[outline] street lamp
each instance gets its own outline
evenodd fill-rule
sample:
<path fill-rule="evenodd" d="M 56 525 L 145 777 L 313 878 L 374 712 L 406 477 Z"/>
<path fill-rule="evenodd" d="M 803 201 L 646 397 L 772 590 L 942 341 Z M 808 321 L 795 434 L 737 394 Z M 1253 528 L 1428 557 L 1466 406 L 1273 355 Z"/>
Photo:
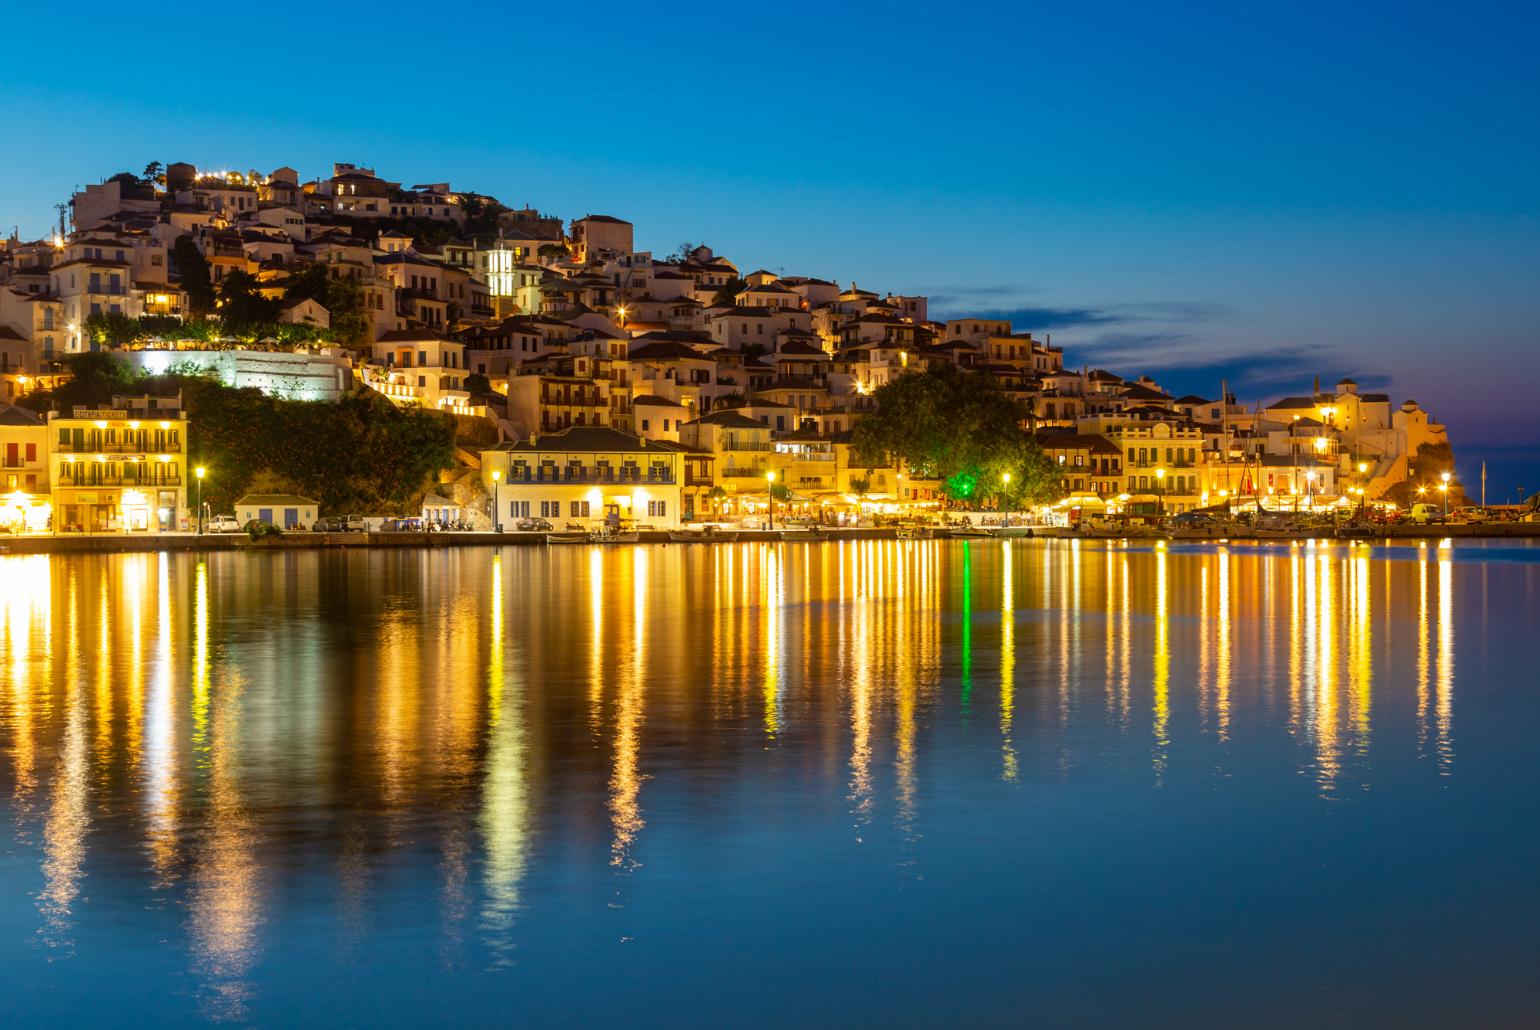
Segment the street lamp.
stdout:
<path fill-rule="evenodd" d="M 1002 474 L 1002 497 L 1006 507 L 1004 521 L 1004 525 L 1007 529 L 1010 524 L 1009 486 L 1011 475 L 1008 471 Z"/>
<path fill-rule="evenodd" d="M 197 514 L 197 535 L 204 535 L 204 509 L 201 497 L 201 487 L 206 474 L 206 468 L 198 465 L 194 470 L 196 482 Z"/>
<path fill-rule="evenodd" d="M 1163 468 L 1157 468 L 1156 472 L 1157 486 L 1157 490 L 1159 501 L 1159 514 L 1164 516 L 1164 489 L 1163 482 L 1167 471 Z"/>
<path fill-rule="evenodd" d="M 772 470 L 766 472 L 765 477 L 767 484 L 767 502 L 768 522 L 767 531 L 774 531 L 774 507 L 773 509 L 774 499 L 773 490 L 776 477 L 776 473 Z"/>
<path fill-rule="evenodd" d="M 1443 495 L 1444 514 L 1447 519 L 1449 507 L 1449 483 L 1452 476 L 1448 471 L 1441 474 L 1441 481 L 1439 488 Z"/>
<path fill-rule="evenodd" d="M 494 520 L 494 532 L 501 533 L 500 518 L 500 513 L 499 490 L 501 475 L 501 470 L 494 470 L 491 472 L 494 488 L 493 516 Z"/>

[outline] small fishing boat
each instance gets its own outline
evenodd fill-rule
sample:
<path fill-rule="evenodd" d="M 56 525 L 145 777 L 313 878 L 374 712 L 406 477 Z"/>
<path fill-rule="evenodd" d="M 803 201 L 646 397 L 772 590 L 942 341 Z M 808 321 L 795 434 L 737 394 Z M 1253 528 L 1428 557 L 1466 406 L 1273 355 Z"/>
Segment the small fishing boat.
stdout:
<path fill-rule="evenodd" d="M 562 545 L 585 544 L 590 542 L 588 533 L 584 531 L 567 531 L 563 532 L 550 532 L 546 534 L 546 544 L 551 545 Z"/>
<path fill-rule="evenodd" d="M 714 525 L 708 525 L 699 530 L 685 530 L 669 531 L 670 542 L 685 543 L 716 542 L 736 542 L 740 535 L 735 531 L 725 531 Z"/>
<path fill-rule="evenodd" d="M 806 541 L 827 539 L 821 528 L 816 526 L 796 527 L 786 528 L 778 531 L 780 539 L 784 541 Z"/>
<path fill-rule="evenodd" d="M 970 539 L 989 538 L 992 534 L 985 528 L 966 523 L 948 528 L 946 533 L 949 538 L 956 539 Z"/>
<path fill-rule="evenodd" d="M 932 539 L 934 535 L 933 528 L 924 526 L 901 526 L 896 529 L 896 538 L 902 540 L 919 540 Z"/>
<path fill-rule="evenodd" d="M 589 535 L 589 542 L 603 544 L 637 543 L 640 539 L 639 533 L 634 531 L 628 532 L 605 530 L 594 530 Z"/>

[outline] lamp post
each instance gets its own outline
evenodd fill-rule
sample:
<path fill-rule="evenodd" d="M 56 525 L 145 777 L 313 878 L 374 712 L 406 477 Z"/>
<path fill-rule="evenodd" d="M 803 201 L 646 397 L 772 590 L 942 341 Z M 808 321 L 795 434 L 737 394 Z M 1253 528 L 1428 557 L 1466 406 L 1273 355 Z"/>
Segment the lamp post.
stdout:
<path fill-rule="evenodd" d="M 494 532 L 501 533 L 500 518 L 500 510 L 499 491 L 501 475 L 501 470 L 494 470 L 491 472 L 494 488 L 493 514 L 494 528 Z"/>
<path fill-rule="evenodd" d="M 1156 470 L 1158 502 L 1158 515 L 1164 516 L 1164 479 L 1166 475 L 1166 471 L 1163 467 Z"/>
<path fill-rule="evenodd" d="M 1306 492 L 1306 504 L 1307 510 L 1313 510 L 1313 503 L 1315 471 L 1307 471 L 1305 476 L 1306 482 L 1305 490 Z"/>
<path fill-rule="evenodd" d="M 774 531 L 774 499 L 773 490 L 776 477 L 776 473 L 772 470 L 766 472 L 765 477 L 767 484 L 767 502 L 768 522 L 767 531 Z"/>
<path fill-rule="evenodd" d="M 1441 481 L 1439 488 L 1443 495 L 1443 502 L 1444 514 L 1447 519 L 1449 511 L 1449 483 L 1452 475 L 1447 471 L 1441 474 Z"/>
<path fill-rule="evenodd" d="M 1368 462 L 1360 461 L 1357 465 L 1357 469 L 1360 479 L 1358 490 L 1360 512 L 1362 512 L 1366 506 L 1366 493 Z"/>
<path fill-rule="evenodd" d="M 197 535 L 204 535 L 204 509 L 201 497 L 201 487 L 206 474 L 206 468 L 200 465 L 195 468 L 197 515 Z"/>
<path fill-rule="evenodd" d="M 1004 519 L 1004 528 L 1009 528 L 1010 522 L 1009 486 L 1011 475 L 1008 471 L 1002 474 L 1002 500 L 1005 506 Z"/>

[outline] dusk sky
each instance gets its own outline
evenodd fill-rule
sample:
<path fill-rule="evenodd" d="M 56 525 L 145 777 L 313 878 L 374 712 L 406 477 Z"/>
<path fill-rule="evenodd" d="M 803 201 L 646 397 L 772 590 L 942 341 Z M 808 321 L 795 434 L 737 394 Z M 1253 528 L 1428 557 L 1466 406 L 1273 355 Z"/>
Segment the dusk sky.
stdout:
<path fill-rule="evenodd" d="M 1540 386 L 1540 69 L 1536 4 L 1232 5 L 998 5 L 826 7 L 587 5 L 495 8 L 378 4 L 351 16 L 333 8 L 203 8 L 195 17 L 87 3 L 70 8 L 71 21 L 100 31 L 60 30 L 53 8 L 32 4 L 11 12 L 1 92 L 14 114 L 0 161 L 0 226 L 39 237 L 74 187 L 156 160 L 265 171 L 288 163 L 308 179 L 350 160 L 407 183 L 443 181 L 570 218 L 597 211 L 633 220 L 639 246 L 664 256 L 683 241 L 704 241 L 739 264 L 930 296 L 932 317 L 995 312 L 1066 347 L 1066 362 L 1155 374 L 1169 390 L 1216 395 L 1223 375 L 1244 400 L 1269 399 L 1350 373 L 1366 387 L 1414 398 L 1447 423 L 1470 489 L 1481 459 L 1491 460 L 1490 500 L 1540 486 Z M 154 25 L 158 61 L 125 55 L 122 36 Z M 230 63 L 212 41 L 251 36 L 250 64 Z"/>

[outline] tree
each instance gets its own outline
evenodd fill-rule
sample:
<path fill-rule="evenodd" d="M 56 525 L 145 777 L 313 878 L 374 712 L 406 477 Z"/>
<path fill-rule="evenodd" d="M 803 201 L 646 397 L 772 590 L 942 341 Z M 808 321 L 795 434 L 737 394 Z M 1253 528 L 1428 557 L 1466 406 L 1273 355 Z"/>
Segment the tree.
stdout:
<path fill-rule="evenodd" d="M 480 373 L 472 373 L 464 379 L 464 389 L 474 396 L 485 394 L 492 392 L 489 378 L 485 375 Z"/>
<path fill-rule="evenodd" d="M 747 284 L 741 277 L 733 277 L 717 290 L 712 301 L 712 306 L 722 306 L 731 307 L 737 305 L 737 295 L 743 291 Z"/>
<path fill-rule="evenodd" d="M 173 268 L 178 272 L 182 289 L 188 294 L 189 310 L 195 316 L 205 316 L 214 310 L 215 295 L 207 260 L 197 247 L 191 236 L 183 235 L 174 242 L 170 255 Z"/>
<path fill-rule="evenodd" d="M 881 387 L 872 395 L 877 408 L 855 423 L 853 446 L 861 460 L 874 466 L 896 462 L 911 469 L 916 477 L 943 480 L 945 491 L 955 501 L 977 501 L 999 496 L 1004 486 L 1004 473 L 1011 473 L 1011 494 L 1035 500 L 1047 499 L 1058 491 L 1059 470 L 1022 426 L 1026 417 L 1022 406 L 1004 393 L 995 379 L 947 365 L 933 371 L 905 373 Z"/>
<path fill-rule="evenodd" d="M 858 501 L 863 501 L 865 497 L 870 490 L 870 479 L 865 477 L 853 478 L 848 482 L 852 492 L 856 494 Z"/>
<path fill-rule="evenodd" d="M 146 166 L 140 178 L 141 182 L 147 186 L 154 187 L 164 181 L 164 165 L 158 161 L 151 161 Z"/>
<path fill-rule="evenodd" d="M 131 342 L 137 338 L 137 321 L 120 313 L 98 312 L 90 315 L 85 319 L 84 328 L 85 332 L 96 344 L 106 346 L 121 346 Z"/>
<path fill-rule="evenodd" d="M 230 332 L 237 334 L 256 325 L 275 322 L 278 314 L 278 303 L 261 295 L 259 282 L 250 273 L 237 269 L 225 277 L 219 292 L 218 307 L 223 321 Z"/>
<path fill-rule="evenodd" d="M 1442 503 L 1443 494 L 1437 489 L 1445 472 L 1451 476 L 1449 487 L 1449 502 L 1451 509 L 1471 503 L 1456 475 L 1454 456 L 1450 445 L 1446 443 L 1422 443 L 1408 464 L 1408 477 L 1385 491 L 1383 498 L 1403 508 L 1419 501 Z M 1418 496 L 1416 490 L 1420 486 L 1427 488 L 1427 495 Z"/>
<path fill-rule="evenodd" d="M 362 290 L 357 281 L 350 278 L 329 279 L 322 303 L 329 310 L 331 330 L 338 341 L 350 346 L 362 346 L 373 339 L 373 325 L 371 317 L 364 307 Z"/>

